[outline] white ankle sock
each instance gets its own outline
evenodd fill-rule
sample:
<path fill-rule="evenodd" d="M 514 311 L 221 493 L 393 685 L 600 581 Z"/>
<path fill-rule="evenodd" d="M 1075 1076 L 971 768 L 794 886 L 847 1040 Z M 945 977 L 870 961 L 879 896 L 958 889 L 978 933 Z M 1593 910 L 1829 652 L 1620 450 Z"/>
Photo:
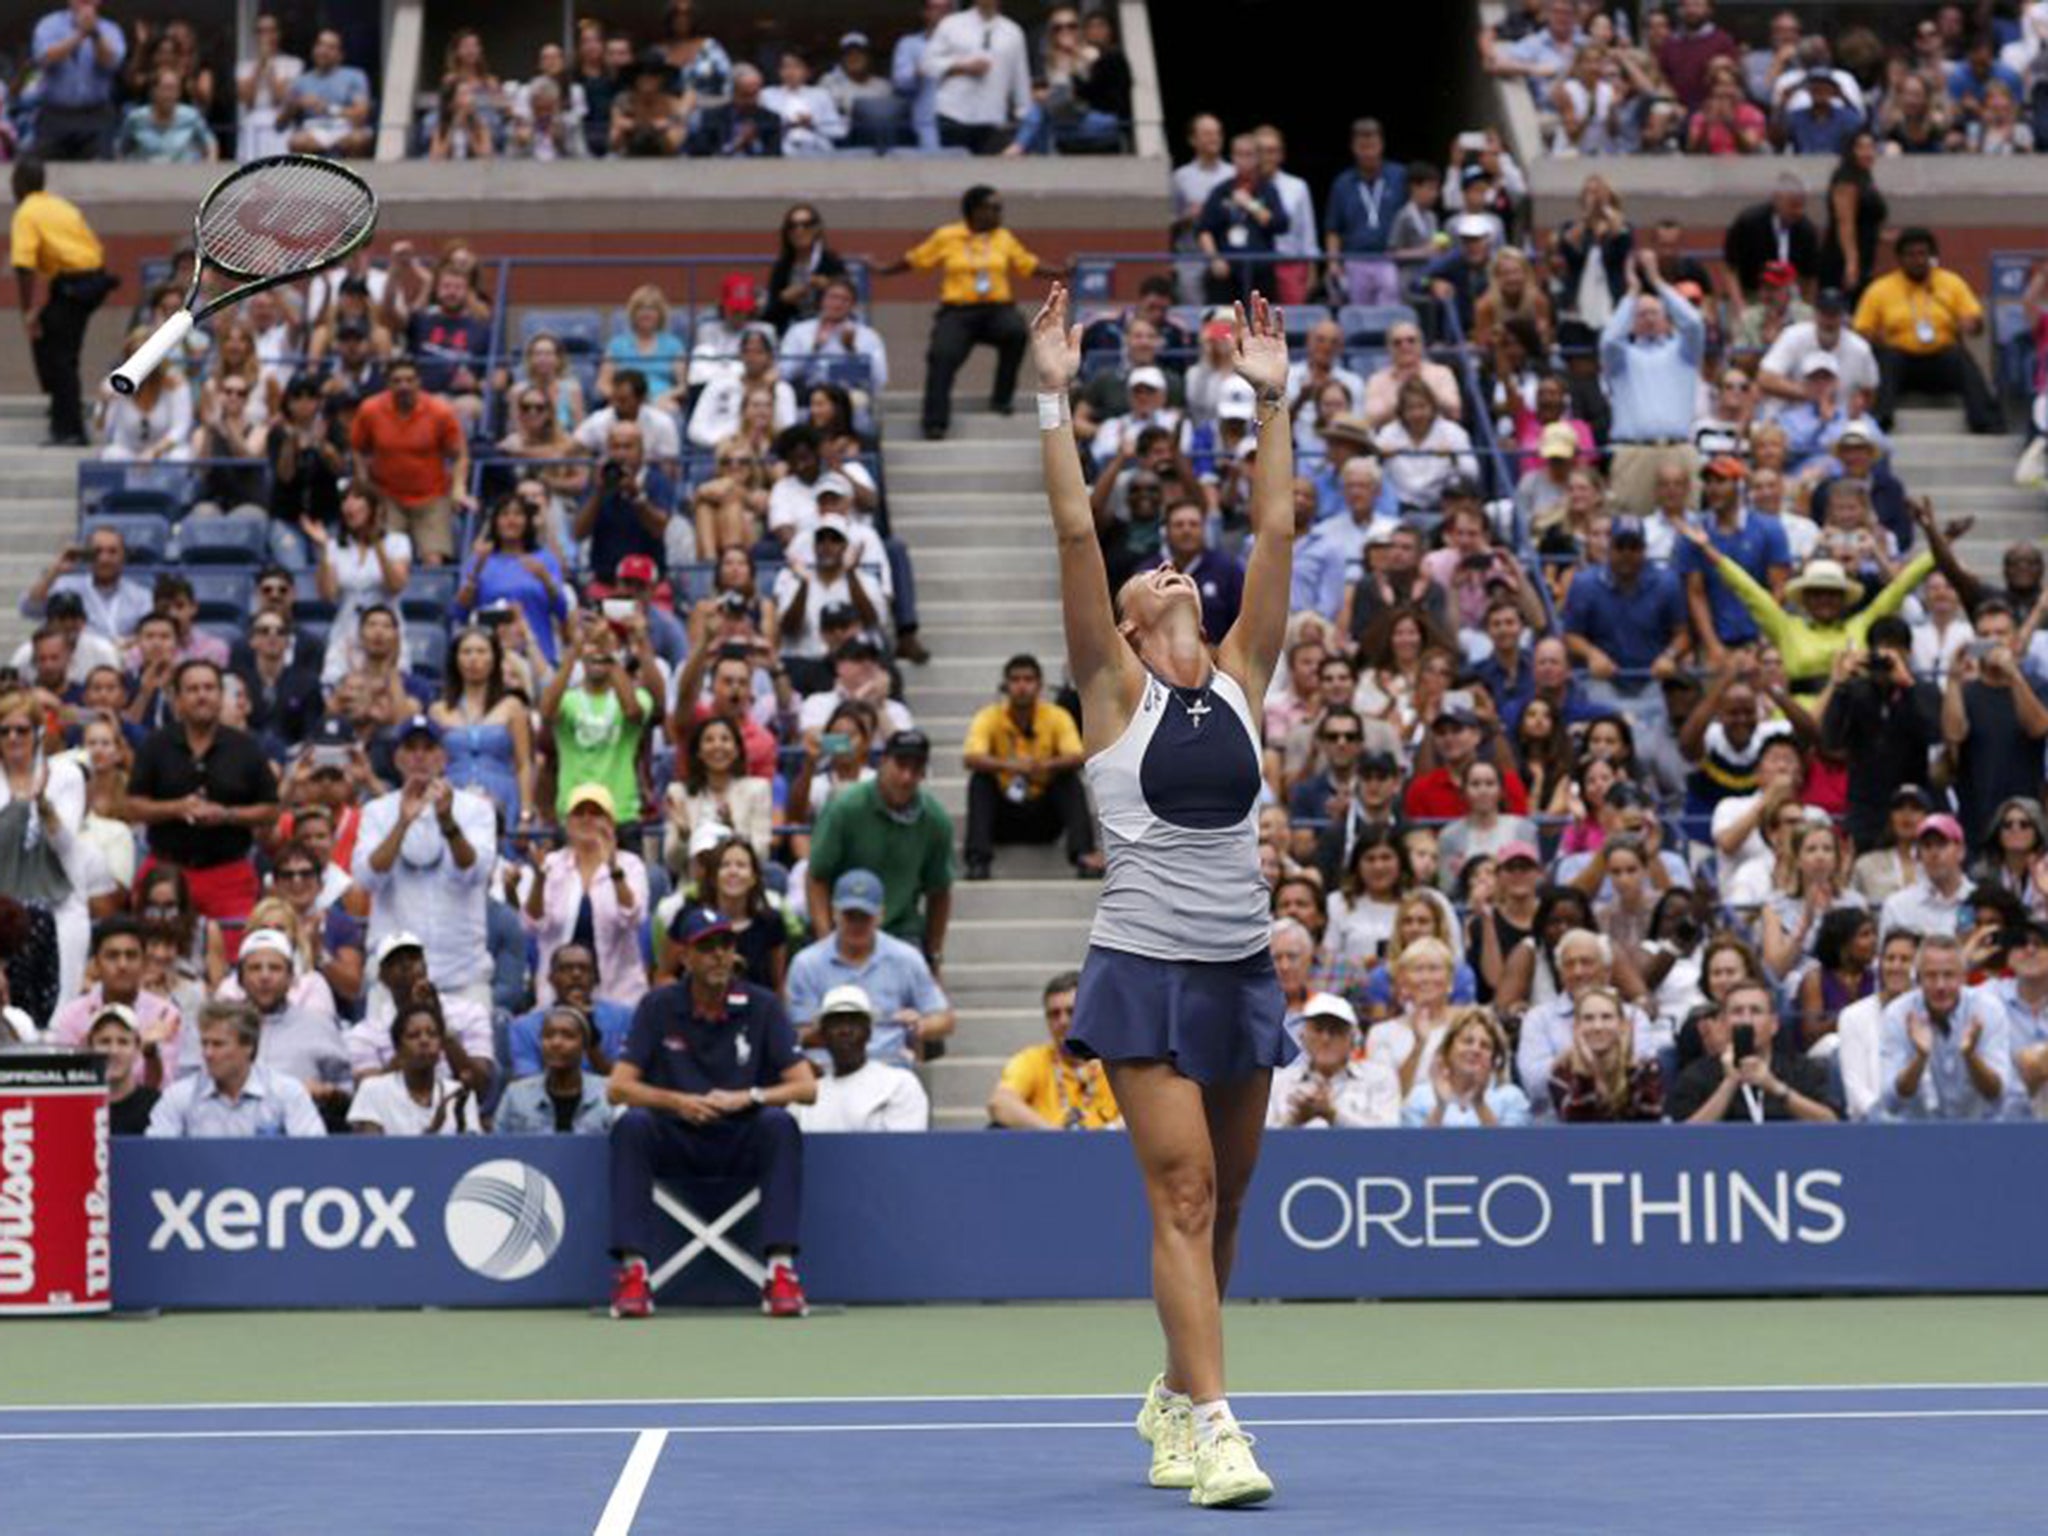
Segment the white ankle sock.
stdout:
<path fill-rule="evenodd" d="M 1225 1397 L 1197 1403 L 1193 1407 L 1198 1441 L 1205 1444 L 1222 1432 L 1236 1427 L 1236 1422 Z"/>

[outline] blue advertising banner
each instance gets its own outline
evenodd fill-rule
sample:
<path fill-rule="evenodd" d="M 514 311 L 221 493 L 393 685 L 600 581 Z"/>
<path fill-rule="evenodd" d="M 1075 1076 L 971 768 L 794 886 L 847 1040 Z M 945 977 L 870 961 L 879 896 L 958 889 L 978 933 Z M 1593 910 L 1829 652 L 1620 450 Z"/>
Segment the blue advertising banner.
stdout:
<path fill-rule="evenodd" d="M 1271 1134 L 1244 1213 L 1236 1295 L 1290 1298 L 2044 1290 L 2048 1279 L 2048 1125 L 1937 1126 L 1593 1127 L 1490 1132 L 1284 1132 Z M 117 1141 L 113 1165 L 115 1298 L 117 1307 L 590 1306 L 606 1297 L 607 1147 L 596 1137 L 242 1142 Z M 807 1140 L 803 1269 L 816 1300 L 850 1302 L 1146 1296 L 1149 1234 L 1139 1181 L 1122 1137 L 990 1135 L 820 1136 Z M 662 1299 L 745 1299 L 744 1286 L 706 1255 Z M 694 1211 L 714 1222 L 735 1191 L 682 1189 Z M 746 1244 L 744 1221 L 726 1235 Z"/>

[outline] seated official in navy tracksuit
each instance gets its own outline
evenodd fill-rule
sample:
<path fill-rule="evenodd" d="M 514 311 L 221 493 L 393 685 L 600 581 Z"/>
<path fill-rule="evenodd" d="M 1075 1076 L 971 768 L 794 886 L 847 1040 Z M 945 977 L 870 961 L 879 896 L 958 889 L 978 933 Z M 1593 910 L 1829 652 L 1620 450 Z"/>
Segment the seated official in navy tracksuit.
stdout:
<path fill-rule="evenodd" d="M 611 1131 L 612 1247 L 620 1259 L 612 1305 L 613 1316 L 642 1317 L 653 1309 L 646 1264 L 654 1236 L 653 1182 L 662 1175 L 750 1180 L 760 1187 L 760 1232 L 769 1267 L 761 1305 L 770 1316 L 803 1316 L 806 1303 L 794 1269 L 801 1205 L 801 1133 L 785 1106 L 814 1101 L 817 1083 L 779 1000 L 766 989 L 736 980 L 737 944 L 729 921 L 714 909 L 686 905 L 670 928 L 682 948 L 687 980 L 649 992 L 640 1004 L 608 1085 L 611 1100 L 625 1109 Z"/>

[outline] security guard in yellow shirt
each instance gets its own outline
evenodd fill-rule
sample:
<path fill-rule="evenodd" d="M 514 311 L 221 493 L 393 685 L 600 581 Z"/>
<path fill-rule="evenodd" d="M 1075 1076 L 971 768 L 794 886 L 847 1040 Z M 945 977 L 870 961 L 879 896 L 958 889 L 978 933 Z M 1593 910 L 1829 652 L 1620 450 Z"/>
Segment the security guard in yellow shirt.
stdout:
<path fill-rule="evenodd" d="M 1001 196 L 992 186 L 976 185 L 962 195 L 962 222 L 941 226 L 901 258 L 877 270 L 882 277 L 912 269 L 941 271 L 941 295 L 928 346 L 922 424 L 926 439 L 943 439 L 949 427 L 952 382 L 976 345 L 987 344 L 998 352 L 990 409 L 1009 415 L 1021 364 L 1028 342 L 1028 325 L 1017 307 L 1010 273 L 1025 277 L 1041 272 L 1041 262 L 1004 225 Z"/>
<path fill-rule="evenodd" d="M 42 160 L 29 155 L 16 162 L 11 175 L 15 206 L 9 238 L 20 306 L 39 382 L 50 403 L 50 444 L 83 446 L 87 441 L 82 408 L 79 361 L 88 320 L 118 281 L 105 273 L 103 246 L 74 204 L 45 190 L 46 173 Z M 47 295 L 38 303 L 38 278 L 47 281 Z"/>
<path fill-rule="evenodd" d="M 967 880 L 989 879 L 995 842 L 1044 842 L 1064 834 L 1067 856 L 1081 879 L 1101 878 L 1104 867 L 1081 779 L 1085 756 L 1076 722 L 1066 710 L 1041 698 L 1043 679 L 1039 661 L 1029 654 L 1018 654 L 1004 664 L 1003 701 L 985 706 L 971 720 L 964 747 L 964 764 L 969 773 L 964 857 Z"/>
<path fill-rule="evenodd" d="M 1874 409 L 1881 427 L 1891 430 L 1897 397 L 1902 389 L 1948 395 L 1961 394 L 1970 432 L 1995 435 L 2004 431 L 2001 407 L 1964 340 L 1985 331 L 1984 309 L 1964 278 L 1938 266 L 1938 246 L 1931 230 L 1909 226 L 1894 242 L 1898 267 L 1865 288 L 1854 315 L 1854 328 L 1871 343 L 1881 377 Z"/>

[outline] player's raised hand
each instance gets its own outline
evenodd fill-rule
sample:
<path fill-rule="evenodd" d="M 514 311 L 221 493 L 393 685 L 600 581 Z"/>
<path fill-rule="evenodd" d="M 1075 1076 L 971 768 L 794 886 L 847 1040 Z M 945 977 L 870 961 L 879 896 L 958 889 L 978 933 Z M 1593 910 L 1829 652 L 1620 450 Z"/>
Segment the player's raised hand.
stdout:
<path fill-rule="evenodd" d="M 1249 312 L 1243 303 L 1235 304 L 1235 371 L 1262 395 L 1279 394 L 1285 391 L 1289 367 L 1283 315 L 1279 308 L 1268 304 L 1263 295 L 1253 292 Z"/>
<path fill-rule="evenodd" d="M 1069 323 L 1069 293 L 1063 284 L 1055 283 L 1031 324 L 1031 348 L 1040 390 L 1046 393 L 1063 392 L 1069 388 L 1080 370 L 1081 326 Z"/>

